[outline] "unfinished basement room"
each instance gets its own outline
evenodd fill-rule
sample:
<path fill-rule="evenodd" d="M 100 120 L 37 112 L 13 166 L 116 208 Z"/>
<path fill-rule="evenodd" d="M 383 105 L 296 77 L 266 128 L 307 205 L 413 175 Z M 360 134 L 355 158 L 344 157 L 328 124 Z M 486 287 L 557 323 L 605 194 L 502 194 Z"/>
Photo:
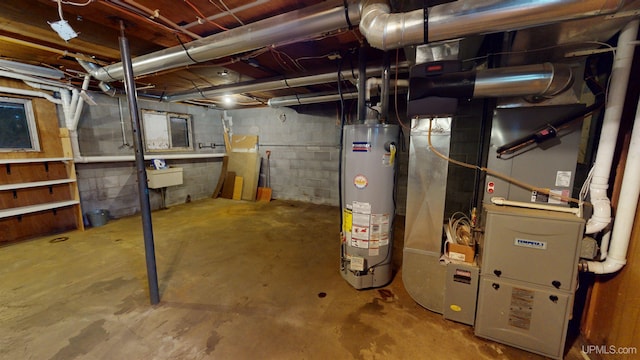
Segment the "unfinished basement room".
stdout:
<path fill-rule="evenodd" d="M 328 359 L 391 360 L 627 360 L 640 359 L 640 180 L 640 0 L 0 0 L 0 360 L 208 360 L 323 360 Z"/>

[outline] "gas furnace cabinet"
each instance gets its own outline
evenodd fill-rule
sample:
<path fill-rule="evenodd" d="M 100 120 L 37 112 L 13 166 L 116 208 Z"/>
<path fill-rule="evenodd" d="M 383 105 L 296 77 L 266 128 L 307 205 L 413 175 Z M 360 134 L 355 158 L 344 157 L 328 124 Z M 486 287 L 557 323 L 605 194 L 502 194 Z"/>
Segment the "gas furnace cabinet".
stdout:
<path fill-rule="evenodd" d="M 568 324 L 571 315 L 573 300 L 577 282 L 577 268 L 579 257 L 579 244 L 583 234 L 584 220 L 572 214 L 553 211 L 491 205 L 484 205 L 483 217 L 484 235 L 479 244 L 479 252 L 481 267 L 479 294 L 475 328 L 476 335 L 557 359 L 562 359 Z"/>

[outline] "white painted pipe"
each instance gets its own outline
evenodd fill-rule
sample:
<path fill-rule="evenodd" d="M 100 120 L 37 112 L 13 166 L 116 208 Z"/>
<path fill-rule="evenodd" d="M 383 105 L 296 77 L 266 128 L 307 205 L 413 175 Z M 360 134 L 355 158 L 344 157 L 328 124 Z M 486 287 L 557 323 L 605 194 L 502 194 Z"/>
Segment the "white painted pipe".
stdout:
<path fill-rule="evenodd" d="M 599 256 L 600 261 L 604 261 L 606 258 L 608 254 L 609 245 L 611 237 L 611 230 L 609 227 L 604 233 L 601 240 L 600 249 L 600 258 Z"/>
<path fill-rule="evenodd" d="M 491 202 L 496 205 L 506 206 L 510 206 L 526 208 L 553 211 L 569 213 L 576 215 L 580 214 L 580 208 L 575 208 L 563 207 L 551 205 L 543 204 L 531 203 L 515 201 L 507 200 L 502 197 L 492 197 Z"/>
<path fill-rule="evenodd" d="M 66 123 L 68 128 L 71 129 L 76 130 L 78 125 L 81 114 L 85 103 L 84 98 L 80 95 L 82 95 L 82 91 L 86 91 L 88 88 L 90 79 L 90 75 L 86 74 L 84 78 L 82 86 L 80 91 L 75 91 L 73 95 L 77 97 L 77 104 L 72 118 L 70 119 L 72 123 Z"/>
<path fill-rule="evenodd" d="M 0 77 L 4 77 L 11 78 L 18 80 L 34 82 L 35 83 L 44 84 L 59 88 L 73 89 L 73 86 L 68 85 L 57 81 L 39 78 L 32 76 L 21 74 L 3 70 L 0 70 Z"/>
<path fill-rule="evenodd" d="M 44 98 L 52 102 L 57 104 L 61 104 L 63 102 L 59 99 L 55 99 L 54 97 L 47 93 L 30 90 L 23 89 L 19 89 L 8 87 L 0 86 L 0 92 L 3 93 L 11 94 L 28 96 Z"/>
<path fill-rule="evenodd" d="M 603 230 L 611 220 L 611 206 L 607 193 L 612 164 L 620 123 L 635 47 L 635 42 L 638 31 L 638 20 L 632 20 L 622 30 L 619 37 L 616 55 L 613 63 L 610 82 L 611 86 L 607 98 L 603 123 L 590 188 L 590 198 L 594 208 L 592 217 L 587 222 L 585 233 L 592 234 Z"/>
<path fill-rule="evenodd" d="M 100 163 L 123 162 L 130 162 L 135 161 L 135 155 L 117 155 L 95 156 L 82 156 L 79 146 L 77 129 L 70 129 L 69 134 L 75 163 Z M 158 158 L 167 159 L 200 159 L 224 157 L 227 153 L 199 153 L 195 154 L 145 154 L 144 159 L 146 160 L 150 160 Z"/>
<path fill-rule="evenodd" d="M 640 98 L 636 111 L 635 120 L 630 142 L 620 193 L 620 199 L 618 203 L 614 225 L 612 231 L 610 244 L 607 257 L 604 262 L 592 261 L 586 261 L 588 271 L 598 274 L 605 274 L 614 273 L 620 270 L 626 263 L 626 257 L 632 230 L 636 214 L 638 201 L 640 196 Z M 636 29 L 639 21 L 635 19 Z"/>
<path fill-rule="evenodd" d="M 227 153 L 198 153 L 196 154 L 145 154 L 143 159 L 148 160 L 161 158 L 166 160 L 187 159 L 197 159 L 220 158 L 224 157 Z M 84 156 L 74 157 L 74 162 L 79 163 L 97 163 L 120 162 L 130 162 L 135 161 L 135 155 L 116 155 L 114 156 Z"/>
<path fill-rule="evenodd" d="M 383 84 L 383 78 L 373 77 L 366 80 L 366 88 L 365 99 L 370 101 L 371 95 L 371 91 L 375 86 L 379 86 Z M 403 79 L 396 80 L 390 80 L 390 86 L 394 86 L 397 82 L 397 87 L 409 87 L 409 80 Z"/>

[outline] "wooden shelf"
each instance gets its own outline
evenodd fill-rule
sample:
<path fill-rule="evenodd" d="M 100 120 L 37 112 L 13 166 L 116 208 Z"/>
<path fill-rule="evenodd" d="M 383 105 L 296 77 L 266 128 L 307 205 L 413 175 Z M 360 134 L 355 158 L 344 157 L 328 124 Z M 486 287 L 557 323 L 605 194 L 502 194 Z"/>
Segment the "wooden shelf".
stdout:
<path fill-rule="evenodd" d="M 0 218 L 5 218 L 27 214 L 42 211 L 65 207 L 79 204 L 79 201 L 75 200 L 66 201 L 49 203 L 26 206 L 14 208 L 4 209 L 0 210 Z"/>
<path fill-rule="evenodd" d="M 52 180 L 46 181 L 42 181 L 23 183 L 10 184 L 6 184 L 0 185 L 0 191 L 13 190 L 28 188 L 47 186 L 76 182 L 76 180 L 67 178 L 67 179 Z"/>
<path fill-rule="evenodd" d="M 49 162 L 63 161 L 62 162 L 68 161 L 72 161 L 74 159 L 72 158 L 22 158 L 20 159 L 0 159 L 0 164 L 15 164 L 26 163 Z"/>

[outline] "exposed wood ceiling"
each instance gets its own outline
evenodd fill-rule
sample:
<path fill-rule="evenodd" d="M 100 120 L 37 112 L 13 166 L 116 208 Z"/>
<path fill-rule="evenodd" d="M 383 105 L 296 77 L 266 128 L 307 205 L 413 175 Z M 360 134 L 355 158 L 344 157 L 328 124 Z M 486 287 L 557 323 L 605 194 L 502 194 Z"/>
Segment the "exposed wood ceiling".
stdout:
<path fill-rule="evenodd" d="M 132 58 L 175 46 L 183 46 L 194 40 L 223 32 L 281 14 L 321 3 L 320 0 L 63 0 L 60 6 L 63 18 L 79 35 L 65 42 L 48 24 L 60 20 L 59 3 L 55 0 L 3 0 L 0 4 L 0 58 L 36 65 L 55 68 L 64 71 L 68 81 L 79 87 L 86 72 L 77 62 L 76 57 L 80 56 L 102 66 L 121 62 L 119 39 L 123 23 Z M 341 29 L 286 45 L 270 44 L 254 51 L 136 77 L 136 85 L 141 96 L 148 95 L 158 97 L 168 93 L 191 91 L 209 87 L 278 76 L 292 77 L 307 73 L 335 72 L 339 64 L 345 69 L 357 67 L 357 50 L 364 41 L 356 27 Z M 262 105 L 271 97 L 325 91 L 337 91 L 336 83 L 297 88 L 247 93 L 236 100 L 241 104 Z M 379 64 L 380 51 L 369 51 L 371 63 Z M 207 104 L 221 105 L 221 98 L 211 98 L 200 102 Z M 98 81 L 92 79 L 90 89 L 97 90 Z M 116 88 L 123 89 L 122 82 L 113 82 Z"/>
<path fill-rule="evenodd" d="M 338 91 L 337 68 L 357 73 L 359 48 L 367 43 L 356 26 L 350 29 L 348 25 L 304 37 L 294 25 L 290 30 L 292 39 L 264 44 L 239 53 L 220 56 L 213 60 L 195 60 L 185 51 L 193 41 L 211 36 L 222 39 L 235 29 L 253 31 L 259 21 L 294 12 L 298 13 L 317 6 L 341 10 L 345 2 L 341 0 L 1 0 L 0 5 L 0 58 L 62 70 L 65 74 L 65 81 L 80 88 L 87 70 L 78 63 L 78 58 L 103 66 L 121 63 L 119 39 L 123 30 L 133 59 L 172 48 L 194 60 L 190 65 L 154 71 L 146 76 L 136 72 L 136 84 L 139 96 L 148 96 L 155 99 L 185 92 L 200 94 L 204 90 L 264 79 L 285 79 L 319 73 L 336 73 L 336 81 L 324 84 L 265 90 L 246 90 L 234 96 L 237 105 L 260 106 L 273 97 Z M 596 17 L 519 30 L 510 33 L 511 43 L 502 45 L 508 50 L 505 65 L 513 65 L 563 59 L 568 47 L 578 44 L 574 50 L 583 50 L 595 47 L 612 36 L 631 18 L 638 15 L 640 0 L 626 0 L 624 10 L 627 14 L 621 17 Z M 465 38 L 465 59 L 486 56 L 482 35 Z M 391 11 L 404 12 L 424 7 L 424 0 L 390 0 Z M 79 35 L 65 42 L 49 25 L 62 19 L 66 21 Z M 206 95 L 188 101 L 209 106 L 224 107 L 223 96 Z M 367 51 L 367 65 L 382 66 L 383 52 L 369 47 Z M 354 91 L 354 85 L 345 80 L 340 82 L 343 91 Z M 121 92 L 125 88 L 120 80 L 109 83 Z M 92 78 L 89 89 L 99 91 L 99 81 Z M 404 50 L 399 50 L 399 61 L 405 61 Z M 537 49 L 536 56 L 532 56 L 532 49 Z M 348 0 L 349 5 L 357 0 Z"/>

